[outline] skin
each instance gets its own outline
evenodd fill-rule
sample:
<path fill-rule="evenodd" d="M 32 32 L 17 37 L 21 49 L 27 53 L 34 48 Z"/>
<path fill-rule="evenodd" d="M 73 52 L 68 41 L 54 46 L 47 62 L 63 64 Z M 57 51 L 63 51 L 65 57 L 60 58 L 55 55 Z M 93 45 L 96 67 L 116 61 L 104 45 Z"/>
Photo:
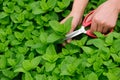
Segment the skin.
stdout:
<path fill-rule="evenodd" d="M 96 10 L 94 14 L 92 15 L 91 16 L 89 19 L 92 18 L 92 22 L 91 27 L 90 29 L 92 33 L 95 31 L 100 31 L 98 32 L 106 33 L 110 31 L 110 29 L 114 28 L 116 24 L 120 10 L 120 0 L 109 0 L 99 6 Z"/>
<path fill-rule="evenodd" d="M 69 15 L 64 19 L 60 22 L 63 23 L 68 19 L 68 18 L 73 17 L 72 23 L 72 27 L 69 33 L 74 31 L 78 24 L 79 25 L 81 23 L 83 14 L 88 2 L 88 0 L 74 0 L 73 6 L 71 11 Z M 72 40 L 70 39 L 66 41 L 68 42 L 68 43 Z"/>
<path fill-rule="evenodd" d="M 92 22 L 90 30 L 92 34 L 94 31 L 98 31 L 102 33 L 106 33 L 111 29 L 115 27 L 117 19 L 118 19 L 118 16 L 120 12 L 120 0 L 108 0 L 102 4 L 95 10 L 94 14 L 91 15 L 88 19 L 89 21 L 92 17 Z M 83 14 L 88 2 L 88 0 L 74 0 L 73 6 L 71 11 L 69 15 L 64 19 L 60 22 L 63 23 L 70 17 L 73 17 L 72 23 L 72 27 L 70 31 L 71 32 L 73 32 L 75 30 L 76 26 L 80 24 L 82 19 Z M 70 40 L 66 41 L 68 42 L 72 41 Z"/>

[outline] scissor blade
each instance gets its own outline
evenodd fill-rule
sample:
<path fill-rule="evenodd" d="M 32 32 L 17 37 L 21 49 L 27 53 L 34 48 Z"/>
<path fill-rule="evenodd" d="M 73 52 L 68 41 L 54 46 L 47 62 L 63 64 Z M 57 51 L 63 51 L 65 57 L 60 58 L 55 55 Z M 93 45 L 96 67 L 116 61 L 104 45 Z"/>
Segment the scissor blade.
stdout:
<path fill-rule="evenodd" d="M 79 35 L 80 34 L 85 33 L 86 32 L 83 26 L 80 28 L 80 29 L 73 32 L 69 34 L 67 34 L 65 40 L 72 38 Z"/>

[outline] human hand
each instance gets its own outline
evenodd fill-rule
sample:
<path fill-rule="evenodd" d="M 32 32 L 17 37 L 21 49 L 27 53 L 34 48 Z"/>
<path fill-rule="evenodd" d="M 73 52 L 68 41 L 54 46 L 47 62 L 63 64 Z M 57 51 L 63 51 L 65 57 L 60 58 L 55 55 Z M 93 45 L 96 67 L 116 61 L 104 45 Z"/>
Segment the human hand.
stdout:
<path fill-rule="evenodd" d="M 98 32 L 106 33 L 115 27 L 119 12 L 119 6 L 117 5 L 120 5 L 120 1 L 118 0 L 109 0 L 99 6 L 95 11 L 94 14 L 92 14 L 87 20 L 89 21 L 92 17 L 92 21 L 91 28 L 90 29 L 92 33 L 95 31 L 100 31 Z"/>
<path fill-rule="evenodd" d="M 61 23 L 64 23 L 68 18 L 73 17 L 71 25 L 71 30 L 68 32 L 70 33 L 74 31 L 77 26 L 81 23 L 82 19 L 82 14 L 79 14 L 71 11 L 71 12 L 66 18 L 61 21 Z M 66 41 L 68 42 L 66 43 L 68 43 L 72 40 L 70 39 Z"/>

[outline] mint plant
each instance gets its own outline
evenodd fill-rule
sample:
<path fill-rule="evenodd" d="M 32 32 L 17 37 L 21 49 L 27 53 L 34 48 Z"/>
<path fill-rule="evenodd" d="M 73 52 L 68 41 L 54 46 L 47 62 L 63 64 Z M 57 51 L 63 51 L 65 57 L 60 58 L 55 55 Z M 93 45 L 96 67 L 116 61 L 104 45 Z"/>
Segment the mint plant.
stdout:
<path fill-rule="evenodd" d="M 60 21 L 67 16 L 70 12 L 73 1 L 74 0 L 18 0 L 0 0 L 0 56 L 0 80 L 120 80 L 120 47 L 119 49 L 120 43 L 120 35 L 119 31 L 120 25 L 120 16 L 118 19 L 117 24 L 113 32 L 105 36 L 99 32 L 95 32 L 96 37 L 98 38 L 92 38 L 84 34 L 78 36 L 73 39 L 70 43 L 63 46 L 61 45 L 64 41 L 65 35 L 70 31 L 71 27 L 71 25 L 72 17 L 68 19 L 65 23 L 61 24 Z M 85 16 L 89 11 L 94 9 L 99 5 L 105 1 L 106 0 L 91 0 L 88 5 L 85 11 Z"/>

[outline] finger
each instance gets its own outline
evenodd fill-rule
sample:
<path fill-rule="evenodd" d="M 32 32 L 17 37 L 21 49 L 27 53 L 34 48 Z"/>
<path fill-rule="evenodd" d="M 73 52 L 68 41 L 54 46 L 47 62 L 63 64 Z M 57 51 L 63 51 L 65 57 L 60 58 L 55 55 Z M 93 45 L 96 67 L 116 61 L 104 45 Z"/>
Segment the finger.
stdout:
<path fill-rule="evenodd" d="M 65 46 L 66 44 L 66 42 L 62 43 L 62 46 Z"/>
<path fill-rule="evenodd" d="M 91 33 L 95 32 L 97 29 L 97 23 L 93 20 L 91 24 L 91 28 L 90 29 Z"/>
<path fill-rule="evenodd" d="M 82 19 L 80 19 L 78 25 L 80 25 L 82 21 Z"/>
<path fill-rule="evenodd" d="M 103 31 L 103 29 L 104 25 L 98 24 L 97 29 L 97 31 L 102 33 Z"/>
<path fill-rule="evenodd" d="M 105 34 L 109 31 L 109 28 L 106 26 L 104 26 L 102 33 Z"/>
<path fill-rule="evenodd" d="M 69 39 L 68 38 L 67 43 L 69 43 L 73 40 L 71 39 Z"/>

